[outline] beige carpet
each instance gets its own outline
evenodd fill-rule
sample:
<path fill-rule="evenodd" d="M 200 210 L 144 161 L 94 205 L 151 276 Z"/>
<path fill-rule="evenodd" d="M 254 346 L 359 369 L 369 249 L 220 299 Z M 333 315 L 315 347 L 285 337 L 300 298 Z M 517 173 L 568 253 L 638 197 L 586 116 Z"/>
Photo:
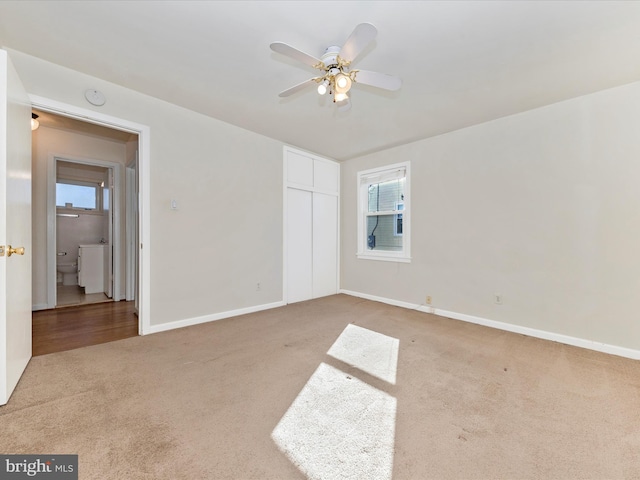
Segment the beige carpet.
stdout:
<path fill-rule="evenodd" d="M 316 478 L 447 479 L 607 479 L 640 478 L 640 362 L 616 357 L 341 295 L 183 329 L 33 358 L 8 405 L 0 408 L 0 453 L 79 453 L 80 479 L 290 479 Z"/>

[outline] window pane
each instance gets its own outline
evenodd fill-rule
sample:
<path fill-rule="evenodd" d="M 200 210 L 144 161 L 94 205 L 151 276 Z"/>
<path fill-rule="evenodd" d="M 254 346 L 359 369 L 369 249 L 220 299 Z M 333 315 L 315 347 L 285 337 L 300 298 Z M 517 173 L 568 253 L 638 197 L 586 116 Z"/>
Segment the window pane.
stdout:
<path fill-rule="evenodd" d="M 56 207 L 68 207 L 88 209 L 97 209 L 96 200 L 96 187 L 61 183 L 56 183 Z"/>
<path fill-rule="evenodd" d="M 406 178 L 400 179 L 369 185 L 368 190 L 368 212 L 389 211 L 393 211 L 398 209 L 397 206 L 404 201 L 404 190 Z"/>
<path fill-rule="evenodd" d="M 394 219 L 395 223 L 395 227 L 394 234 L 397 236 L 401 236 L 403 233 L 403 215 L 401 214 L 397 214 Z"/>
<path fill-rule="evenodd" d="M 367 217 L 367 248 L 371 250 L 402 251 L 403 247 L 402 226 L 400 226 L 400 236 L 397 232 L 397 215 L 380 215 Z"/>

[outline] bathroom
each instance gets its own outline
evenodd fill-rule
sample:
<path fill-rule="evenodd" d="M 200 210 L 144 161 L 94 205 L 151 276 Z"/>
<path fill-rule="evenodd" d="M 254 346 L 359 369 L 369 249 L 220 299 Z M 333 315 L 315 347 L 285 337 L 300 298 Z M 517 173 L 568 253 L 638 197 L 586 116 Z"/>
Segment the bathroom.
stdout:
<path fill-rule="evenodd" d="M 56 272 L 57 306 L 73 305 L 111 301 L 113 296 L 111 281 L 112 273 L 110 269 L 111 265 L 112 211 L 110 204 L 110 178 L 113 174 L 109 168 L 72 162 L 56 160 Z"/>

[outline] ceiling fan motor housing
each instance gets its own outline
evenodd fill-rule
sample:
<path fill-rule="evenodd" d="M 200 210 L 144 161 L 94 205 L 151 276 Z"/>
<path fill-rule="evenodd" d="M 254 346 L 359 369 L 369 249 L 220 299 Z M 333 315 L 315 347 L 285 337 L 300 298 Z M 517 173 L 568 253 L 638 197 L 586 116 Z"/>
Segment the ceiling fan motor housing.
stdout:
<path fill-rule="evenodd" d="M 339 63 L 338 60 L 338 56 L 342 47 L 334 46 L 329 46 L 325 51 L 321 58 L 328 71 L 332 67 L 337 67 Z"/>

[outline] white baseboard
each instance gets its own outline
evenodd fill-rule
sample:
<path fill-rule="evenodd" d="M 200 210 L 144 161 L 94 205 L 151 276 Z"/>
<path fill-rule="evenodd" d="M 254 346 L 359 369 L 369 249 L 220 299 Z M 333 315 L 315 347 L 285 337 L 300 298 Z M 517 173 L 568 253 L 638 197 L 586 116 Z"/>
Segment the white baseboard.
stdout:
<path fill-rule="evenodd" d="M 151 325 L 142 333 L 143 335 L 161 332 L 209 322 L 237 316 L 261 311 L 280 307 L 286 305 L 284 301 L 280 301 L 267 304 L 260 305 L 213 314 L 190 318 L 166 323 L 158 325 Z"/>
<path fill-rule="evenodd" d="M 583 348 L 636 360 L 640 360 L 640 350 L 633 349 L 565 335 L 488 319 L 484 318 L 440 309 L 423 305 L 418 305 L 392 299 L 341 289 L 340 293 L 405 308 L 433 314 L 453 319 L 481 325 L 502 330 Z"/>
<path fill-rule="evenodd" d="M 46 304 L 36 304 L 32 305 L 32 311 L 36 311 L 49 309 L 49 308 L 48 304 L 44 303 Z"/>

